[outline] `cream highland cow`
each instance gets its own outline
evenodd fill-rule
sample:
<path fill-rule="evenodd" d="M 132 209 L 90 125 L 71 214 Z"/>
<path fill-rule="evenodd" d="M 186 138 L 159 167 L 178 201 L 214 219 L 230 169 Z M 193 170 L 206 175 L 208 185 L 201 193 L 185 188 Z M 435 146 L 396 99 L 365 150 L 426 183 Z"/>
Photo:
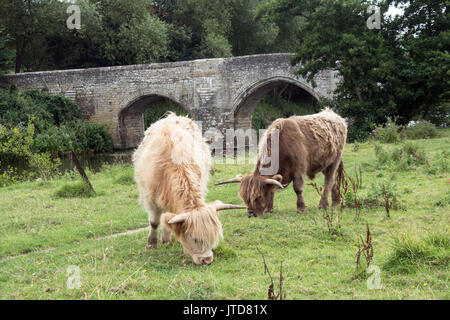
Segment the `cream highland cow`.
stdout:
<path fill-rule="evenodd" d="M 138 186 L 141 203 L 148 214 L 151 229 L 146 248 L 157 248 L 159 223 L 163 224 L 161 243 L 169 243 L 171 239 L 171 232 L 175 233 L 176 237 L 183 246 L 185 253 L 191 256 L 195 264 L 210 264 L 213 260 L 213 254 L 212 249 L 216 247 L 222 234 L 222 226 L 218 217 L 218 210 L 242 208 L 246 207 L 224 204 L 218 201 L 211 203 L 205 203 L 205 197 L 211 161 L 210 151 L 202 136 L 200 129 L 192 120 L 186 117 L 177 116 L 173 113 L 169 113 L 166 117 L 153 124 L 146 130 L 144 138 L 132 157 L 135 171 L 135 180 Z"/>

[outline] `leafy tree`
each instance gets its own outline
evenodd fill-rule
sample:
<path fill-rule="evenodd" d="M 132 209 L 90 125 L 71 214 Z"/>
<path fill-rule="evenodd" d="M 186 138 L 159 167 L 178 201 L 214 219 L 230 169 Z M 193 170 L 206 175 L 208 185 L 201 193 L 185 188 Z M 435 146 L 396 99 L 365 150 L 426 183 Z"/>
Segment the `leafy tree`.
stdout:
<path fill-rule="evenodd" d="M 431 109 L 448 99 L 449 64 L 448 43 L 448 10 L 446 5 L 438 1 L 370 1 L 348 0 L 312 0 L 299 2 L 292 0 L 278 0 L 277 13 L 283 8 L 290 14 L 303 17 L 305 22 L 300 31 L 301 43 L 293 62 L 298 64 L 298 73 L 313 82 L 314 76 L 324 69 L 336 69 L 342 78 L 336 92 L 338 99 L 332 103 L 345 116 L 352 118 L 353 124 L 350 134 L 354 138 L 364 138 L 375 124 L 385 122 L 386 116 L 396 117 L 400 123 L 406 123 L 417 116 L 426 116 Z M 367 11 L 369 5 L 376 4 L 381 7 L 381 12 L 385 12 L 391 3 L 406 5 L 405 15 L 394 19 L 385 18 L 380 30 L 367 28 L 366 21 L 370 15 Z"/>
<path fill-rule="evenodd" d="M 5 34 L 4 29 L 0 29 L 0 75 L 1 75 L 3 71 L 7 71 L 9 68 L 12 61 L 12 59 L 14 55 L 14 51 L 10 49 L 7 45 L 11 38 L 7 35 Z"/>
<path fill-rule="evenodd" d="M 15 72 L 20 72 L 27 58 L 27 54 L 35 60 L 38 58 L 42 58 L 45 46 L 42 46 L 46 32 L 50 29 L 54 27 L 54 22 L 50 17 L 53 10 L 51 8 L 61 3 L 55 0 L 0 0 L 0 6 L 2 9 L 0 12 L 0 25 L 6 28 L 6 31 L 13 37 L 13 46 L 15 49 Z"/>
<path fill-rule="evenodd" d="M 404 14 L 393 19 L 389 26 L 400 35 L 399 46 L 404 49 L 399 63 L 398 74 L 399 81 L 394 89 L 397 96 L 396 101 L 401 115 L 405 114 L 403 123 L 417 117 L 427 117 L 440 109 L 442 104 L 449 101 L 450 95 L 450 25 L 449 2 L 436 0 L 394 1 L 390 0 L 390 4 L 399 6 L 404 8 Z"/>

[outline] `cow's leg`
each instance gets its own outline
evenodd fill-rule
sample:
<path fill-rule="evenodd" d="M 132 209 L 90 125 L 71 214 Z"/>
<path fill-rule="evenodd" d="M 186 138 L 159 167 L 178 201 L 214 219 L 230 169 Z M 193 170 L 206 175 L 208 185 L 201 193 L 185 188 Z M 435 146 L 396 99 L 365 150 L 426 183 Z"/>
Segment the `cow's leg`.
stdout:
<path fill-rule="evenodd" d="M 162 244 L 166 244 L 170 243 L 171 239 L 171 231 L 167 229 L 164 227 L 162 231 L 161 238 L 161 242 Z"/>
<path fill-rule="evenodd" d="M 305 210 L 305 203 L 304 199 L 303 194 L 305 179 L 302 175 L 294 177 L 293 188 L 297 195 L 297 211 L 302 212 Z"/>
<path fill-rule="evenodd" d="M 339 166 L 340 165 L 342 164 L 342 159 L 339 159 L 338 164 L 339 162 L 339 164 L 336 171 L 335 174 L 334 179 L 335 179 L 333 184 L 332 191 L 332 206 L 339 205 L 341 201 L 339 186 L 338 183 L 339 171 L 340 169 L 342 170 L 341 175 L 343 175 L 343 167 L 340 168 Z"/>
<path fill-rule="evenodd" d="M 319 205 L 319 209 L 327 209 L 329 204 L 328 201 L 328 195 L 331 190 L 332 189 L 335 182 L 335 176 L 337 168 L 337 167 L 336 163 L 338 164 L 339 162 L 335 162 L 329 166 L 323 171 L 324 177 L 324 186 L 322 196 Z"/>
<path fill-rule="evenodd" d="M 340 196 L 338 187 L 336 183 L 334 183 L 331 192 L 332 202 L 332 206 L 335 206 L 340 204 Z"/>
<path fill-rule="evenodd" d="M 154 248 L 155 249 L 157 248 L 158 236 L 158 229 L 160 222 L 161 211 L 155 208 L 150 208 L 148 211 L 148 215 L 151 228 L 148 238 L 146 249 Z"/>
<path fill-rule="evenodd" d="M 275 193 L 271 193 L 269 201 L 266 209 L 265 212 L 272 212 L 273 208 L 274 194 Z"/>

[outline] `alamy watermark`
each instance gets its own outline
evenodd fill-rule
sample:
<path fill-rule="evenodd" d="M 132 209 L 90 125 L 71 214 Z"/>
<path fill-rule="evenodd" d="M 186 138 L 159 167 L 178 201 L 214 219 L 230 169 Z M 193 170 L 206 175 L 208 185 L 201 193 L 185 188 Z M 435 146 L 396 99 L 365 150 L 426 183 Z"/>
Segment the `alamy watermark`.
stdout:
<path fill-rule="evenodd" d="M 370 14 L 371 14 L 367 20 L 366 23 L 367 27 L 372 30 L 373 29 L 381 29 L 381 12 L 380 7 L 379 7 L 375 5 L 370 5 L 367 9 L 367 13 Z"/>
<path fill-rule="evenodd" d="M 67 8 L 66 13 L 70 15 L 66 21 L 67 28 L 71 30 L 76 29 L 78 30 L 81 29 L 81 11 L 79 6 L 77 5 L 71 5 Z"/>
<path fill-rule="evenodd" d="M 379 267 L 375 265 L 371 265 L 366 269 L 366 273 L 371 274 L 366 281 L 367 287 L 370 290 L 377 290 L 382 288 L 381 285 L 381 271 Z"/>
<path fill-rule="evenodd" d="M 69 265 L 66 272 L 68 276 L 66 282 L 66 287 L 71 290 L 76 289 L 80 289 L 81 287 L 81 270 L 78 266 L 74 265 Z"/>

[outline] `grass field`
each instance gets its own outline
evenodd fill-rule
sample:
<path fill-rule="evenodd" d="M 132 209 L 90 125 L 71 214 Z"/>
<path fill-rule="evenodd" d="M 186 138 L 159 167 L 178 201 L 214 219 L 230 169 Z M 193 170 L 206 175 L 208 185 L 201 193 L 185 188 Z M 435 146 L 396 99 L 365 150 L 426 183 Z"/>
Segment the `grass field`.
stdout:
<path fill-rule="evenodd" d="M 38 181 L 16 184 L 0 189 L 0 299 L 266 299 L 270 280 L 264 269 L 263 260 L 259 250 L 263 253 L 278 290 L 278 279 L 282 262 L 283 290 L 286 299 L 449 299 L 449 257 L 450 181 L 448 151 L 450 147 L 450 130 L 445 130 L 440 138 L 414 141 L 425 150 L 426 163 L 399 168 L 386 162 L 378 165 L 372 143 L 347 145 L 344 154 L 344 163 L 347 173 L 354 177 L 356 167 L 361 167 L 363 183 L 359 193 L 362 200 L 371 198 L 381 183 L 385 183 L 396 200 L 388 218 L 383 206 L 369 205 L 365 202 L 358 219 L 353 208 L 344 208 L 341 232 L 329 232 L 322 212 L 317 209 L 319 196 L 311 186 L 305 187 L 306 213 L 296 213 L 296 196 L 291 186 L 286 190 L 276 193 L 274 211 L 258 219 L 248 219 L 244 210 L 226 211 L 220 214 L 225 236 L 215 251 L 213 265 L 195 266 L 190 257 L 184 256 L 181 245 L 175 242 L 151 251 L 144 251 L 148 230 L 108 238 L 104 236 L 148 226 L 147 216 L 137 203 L 137 189 L 133 182 L 133 171 L 130 165 L 109 166 L 90 177 L 97 194 L 90 197 L 63 197 L 71 192 L 69 186 L 77 186 L 78 176 L 69 174 L 48 182 Z M 220 199 L 224 202 L 242 204 L 237 195 L 238 185 L 213 186 L 215 182 L 252 170 L 252 165 L 230 165 L 216 164 L 210 178 L 208 200 Z M 373 239 L 374 255 L 372 265 L 379 267 L 381 289 L 369 289 L 366 283 L 371 274 L 356 271 L 356 257 L 361 237 L 366 237 L 366 222 L 370 227 Z M 67 283 L 75 274 L 69 269 L 73 265 L 79 267 L 80 289 L 69 289 Z M 386 151 L 397 149 L 399 145 L 382 145 Z M 317 175 L 315 182 L 323 186 L 323 175 Z"/>

